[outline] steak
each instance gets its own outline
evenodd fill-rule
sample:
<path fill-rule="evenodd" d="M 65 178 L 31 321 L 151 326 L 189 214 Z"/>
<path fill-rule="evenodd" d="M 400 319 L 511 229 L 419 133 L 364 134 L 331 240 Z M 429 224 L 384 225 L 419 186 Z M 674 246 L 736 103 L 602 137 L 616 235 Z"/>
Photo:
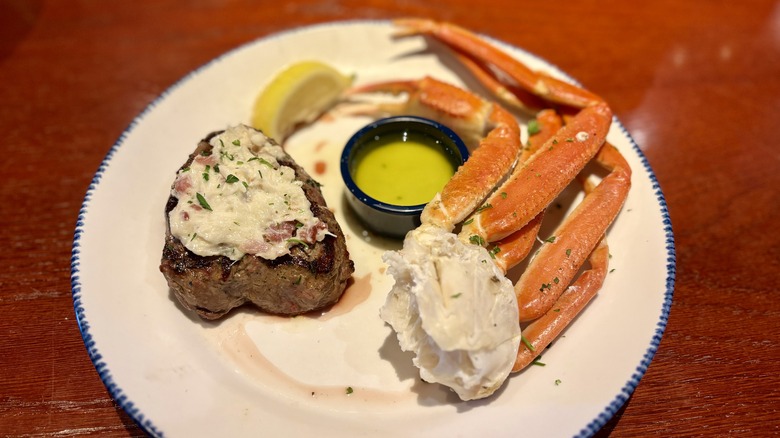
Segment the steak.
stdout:
<path fill-rule="evenodd" d="M 326 307 L 337 302 L 343 293 L 354 270 L 354 265 L 350 259 L 343 233 L 332 212 L 328 209 L 318 184 L 288 154 L 284 153 L 277 163 L 295 170 L 295 180 L 302 182 L 303 191 L 310 204 L 311 213 L 327 226 L 328 234 L 320 241 L 292 246 L 289 253 L 270 260 L 246 253 L 237 261 L 223 255 L 200 256 L 190 251 L 171 231 L 170 213 L 180 200 L 172 194 L 165 205 L 166 234 L 160 269 L 167 281 L 170 290 L 184 307 L 205 319 L 212 320 L 222 317 L 232 309 L 250 303 L 266 313 L 289 316 L 301 314 Z M 208 140 L 224 131 L 211 134 L 201 141 L 180 170 L 188 168 L 196 157 L 210 154 L 212 147 Z"/>

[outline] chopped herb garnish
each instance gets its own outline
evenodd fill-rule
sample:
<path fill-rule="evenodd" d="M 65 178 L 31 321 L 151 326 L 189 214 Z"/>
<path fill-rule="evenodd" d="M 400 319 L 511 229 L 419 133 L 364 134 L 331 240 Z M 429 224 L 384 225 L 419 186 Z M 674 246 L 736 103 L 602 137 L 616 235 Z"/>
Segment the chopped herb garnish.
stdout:
<path fill-rule="evenodd" d="M 556 239 L 556 236 L 551 236 L 545 240 L 545 242 L 550 243 L 554 243 Z"/>
<path fill-rule="evenodd" d="M 557 139 L 553 139 L 552 142 L 553 146 L 554 145 L 558 143 Z"/>
<path fill-rule="evenodd" d="M 489 251 L 489 256 L 490 254 L 491 258 L 495 259 L 497 253 L 498 254 L 500 251 L 500 247 L 496 246 Z"/>
<path fill-rule="evenodd" d="M 475 213 L 479 213 L 485 210 L 492 208 L 492 205 L 489 203 L 487 203 L 482 206 L 478 208 L 475 212 Z"/>
<path fill-rule="evenodd" d="M 210 150 L 203 150 L 205 151 L 201 151 L 200 155 L 203 156 L 208 156 L 212 155 L 212 151 Z"/>
<path fill-rule="evenodd" d="M 549 289 L 551 288 L 551 284 L 549 283 L 543 283 L 540 288 L 539 290 L 542 292 L 544 292 L 545 289 Z"/>
<path fill-rule="evenodd" d="M 555 277 L 553 280 L 554 283 L 557 284 L 558 284 L 560 280 L 559 279 L 558 277 Z"/>
<path fill-rule="evenodd" d="M 562 383 L 561 379 L 556 379 L 555 382 L 554 382 L 556 386 L 560 385 Z"/>
<path fill-rule="evenodd" d="M 308 244 L 305 242 L 299 239 L 293 238 L 289 238 L 291 239 L 287 239 L 286 242 L 291 243 L 296 245 L 299 244 L 304 246 L 308 248 Z"/>
<path fill-rule="evenodd" d="M 481 246 L 483 246 L 485 243 L 484 239 L 481 236 L 477 235 L 473 235 L 469 237 L 469 241 L 473 244 Z"/>
<path fill-rule="evenodd" d="M 207 172 L 203 172 L 205 173 L 202 173 L 202 176 L 205 181 L 209 181 L 209 174 Z"/>
<path fill-rule="evenodd" d="M 568 258 L 571 254 L 571 250 L 572 252 L 571 248 L 570 248 L 566 250 L 566 255 Z"/>
<path fill-rule="evenodd" d="M 232 144 L 238 146 L 240 145 L 240 140 L 238 139 L 232 141 Z"/>
<path fill-rule="evenodd" d="M 532 363 L 532 365 L 539 366 L 546 366 L 546 363 L 541 362 L 541 357 L 537 357 Z"/>
<path fill-rule="evenodd" d="M 615 268 L 614 268 L 610 270 L 609 273 L 611 273 L 615 271 Z"/>
<path fill-rule="evenodd" d="M 451 298 L 457 298 L 461 296 L 462 294 L 463 293 L 459 293 L 451 295 Z"/>
<path fill-rule="evenodd" d="M 194 240 L 197 236 L 197 233 L 193 233 L 192 237 L 191 237 L 190 241 Z"/>
<path fill-rule="evenodd" d="M 187 167 L 185 167 L 181 169 L 181 172 L 188 172 L 192 169 L 189 166 Z"/>
<path fill-rule="evenodd" d="M 534 135 L 540 132 L 540 127 L 538 121 L 535 119 L 529 121 L 527 126 L 529 135 Z"/>
<path fill-rule="evenodd" d="M 260 163 L 268 166 L 272 168 L 274 168 L 274 165 L 266 160 L 262 158 L 259 158 Z"/>
<path fill-rule="evenodd" d="M 521 342 L 531 351 L 535 351 L 535 349 L 531 343 L 522 335 L 521 336 Z"/>
<path fill-rule="evenodd" d="M 300 284 L 302 280 L 302 276 L 299 275 L 297 279 L 294 283 L 294 284 L 298 285 Z"/>
<path fill-rule="evenodd" d="M 226 178 L 226 182 L 230 184 L 232 184 L 239 181 L 239 180 L 235 175 L 231 174 L 229 174 Z"/>
<path fill-rule="evenodd" d="M 219 165 L 217 164 L 215 164 L 213 168 L 213 169 L 215 173 L 219 173 L 220 172 L 219 169 Z"/>
<path fill-rule="evenodd" d="M 552 310 L 555 312 L 560 312 L 561 309 L 559 308 L 557 308 Z"/>
<path fill-rule="evenodd" d="M 201 207 L 207 210 L 212 211 L 212 209 L 206 200 L 204 196 L 199 193 L 196 193 L 196 197 Z"/>
<path fill-rule="evenodd" d="M 225 145 L 223 141 L 220 137 L 219 140 L 220 144 L 223 148 Z"/>
<path fill-rule="evenodd" d="M 568 138 L 567 137 L 566 142 L 574 142 L 574 138 Z"/>
<path fill-rule="evenodd" d="M 508 195 L 506 192 L 501 192 L 500 195 L 502 199 L 506 199 Z"/>
<path fill-rule="evenodd" d="M 246 189 L 248 190 L 248 183 L 244 181 L 242 181 L 242 184 L 245 188 Z"/>
<path fill-rule="evenodd" d="M 473 223 L 474 219 L 473 217 L 469 219 L 462 224 L 464 225 L 468 225 L 472 223 Z"/>
<path fill-rule="evenodd" d="M 352 387 L 350 386 L 349 385 L 346 389 L 346 394 L 349 395 L 353 393 L 354 391 Z"/>

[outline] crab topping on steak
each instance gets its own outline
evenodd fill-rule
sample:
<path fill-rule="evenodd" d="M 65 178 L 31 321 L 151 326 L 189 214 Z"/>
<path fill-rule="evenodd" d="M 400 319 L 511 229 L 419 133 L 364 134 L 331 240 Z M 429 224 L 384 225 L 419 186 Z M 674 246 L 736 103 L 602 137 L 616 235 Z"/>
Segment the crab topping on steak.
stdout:
<path fill-rule="evenodd" d="M 185 307 L 208 319 L 219 318 L 233 308 L 250 302 L 266 312 L 287 315 L 304 313 L 333 304 L 340 298 L 354 269 L 347 250 L 344 236 L 332 213 L 327 207 L 318 185 L 281 147 L 258 131 L 241 124 L 221 132 L 212 134 L 202 141 L 177 173 L 166 208 L 166 240 L 160 267 L 173 293 Z"/>

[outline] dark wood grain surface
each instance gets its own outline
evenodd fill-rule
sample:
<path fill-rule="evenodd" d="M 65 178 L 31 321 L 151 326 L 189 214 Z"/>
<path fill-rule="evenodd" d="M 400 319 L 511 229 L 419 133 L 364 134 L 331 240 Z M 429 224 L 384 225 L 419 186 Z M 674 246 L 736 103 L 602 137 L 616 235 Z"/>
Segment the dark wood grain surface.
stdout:
<path fill-rule="evenodd" d="M 343 19 L 419 16 L 451 21 L 539 54 L 606 99 L 646 155 L 666 196 L 676 238 L 677 272 L 673 306 L 665 334 L 653 362 L 632 397 L 599 433 L 604 436 L 763 436 L 780 434 L 780 232 L 780 3 L 773 1 L 680 1 L 628 2 L 560 1 L 539 2 L 498 0 L 490 3 L 459 0 L 420 2 L 392 0 L 176 1 L 0 0 L 0 248 L 0 436 L 142 435 L 141 429 L 113 402 L 88 357 L 74 315 L 70 285 L 70 255 L 75 222 L 89 182 L 107 152 L 135 116 L 178 79 L 222 53 L 254 39 L 297 26 Z"/>

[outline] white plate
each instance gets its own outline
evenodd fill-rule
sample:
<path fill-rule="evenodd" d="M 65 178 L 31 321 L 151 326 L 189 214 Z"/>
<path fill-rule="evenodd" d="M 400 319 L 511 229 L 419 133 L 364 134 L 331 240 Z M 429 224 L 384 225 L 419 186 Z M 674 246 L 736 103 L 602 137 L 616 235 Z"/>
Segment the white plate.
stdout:
<path fill-rule="evenodd" d="M 601 293 L 543 357 L 544 366 L 533 366 L 511 377 L 497 395 L 479 402 L 460 402 L 445 388 L 420 382 L 409 355 L 400 351 L 392 331 L 377 316 L 392 280 L 384 275 L 380 254 L 400 244 L 368 234 L 347 211 L 337 166 L 343 142 L 367 119 L 351 118 L 319 123 L 295 135 L 289 144 L 289 152 L 322 183 L 325 196 L 348 236 L 348 246 L 356 267 L 355 286 L 348 290 L 342 303 L 321 317 L 277 318 L 249 310 L 236 311 L 219 323 L 205 323 L 185 313 L 172 297 L 158 268 L 164 235 L 163 209 L 174 174 L 200 139 L 210 131 L 248 120 L 253 99 L 269 77 L 290 62 L 309 58 L 325 60 L 344 71 L 356 73 L 358 82 L 427 75 L 462 84 L 449 55 L 435 44 L 428 46 L 423 38 L 392 40 L 388 22 L 345 22 L 303 28 L 255 41 L 232 51 L 190 74 L 162 95 L 132 123 L 105 157 L 86 195 L 75 233 L 72 262 L 72 286 L 75 311 L 88 352 L 111 395 L 149 434 L 170 436 L 315 435 L 321 436 L 516 435 L 568 436 L 593 434 L 619 409 L 639 382 L 661 339 L 671 302 L 675 269 L 672 231 L 662 193 L 642 152 L 616 120 L 608 139 L 620 149 L 633 168 L 633 187 L 622 213 L 609 232 L 611 271 Z M 509 52 L 538 69 L 564 75 L 539 58 L 502 44 Z M 325 164 L 325 174 L 314 172 L 318 161 Z"/>

